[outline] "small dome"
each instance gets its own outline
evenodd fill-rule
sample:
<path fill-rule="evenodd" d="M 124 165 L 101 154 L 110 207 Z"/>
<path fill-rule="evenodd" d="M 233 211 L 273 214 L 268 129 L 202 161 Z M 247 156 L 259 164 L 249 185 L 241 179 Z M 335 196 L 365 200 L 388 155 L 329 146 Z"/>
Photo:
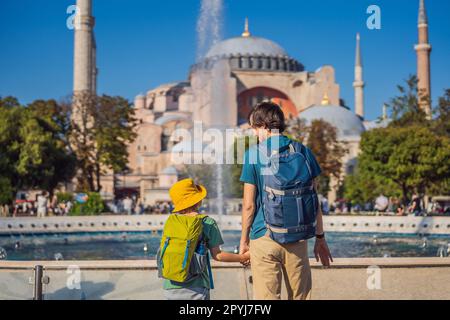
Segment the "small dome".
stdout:
<path fill-rule="evenodd" d="M 288 56 L 285 50 L 273 41 L 264 38 L 249 36 L 247 37 L 236 37 L 232 38 L 216 43 L 209 51 L 206 55 L 207 58 L 218 56 L 241 55 L 258 56 L 262 55 L 271 56 Z"/>
<path fill-rule="evenodd" d="M 320 119 L 326 121 L 338 129 L 338 138 L 342 140 L 354 138 L 359 138 L 365 130 L 363 123 L 360 118 L 351 111 L 341 106 L 325 105 L 317 105 L 308 108 L 299 114 L 299 118 L 305 120 L 309 124 L 314 120 L 318 120 Z"/>

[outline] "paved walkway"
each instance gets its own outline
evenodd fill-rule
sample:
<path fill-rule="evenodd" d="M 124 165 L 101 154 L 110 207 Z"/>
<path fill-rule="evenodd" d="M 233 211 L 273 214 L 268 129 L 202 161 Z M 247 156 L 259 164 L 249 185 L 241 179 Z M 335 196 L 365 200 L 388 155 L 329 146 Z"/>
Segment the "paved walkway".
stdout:
<path fill-rule="evenodd" d="M 33 275 L 33 266 L 38 263 L 44 265 L 46 274 L 50 279 L 50 283 L 44 286 L 45 299 L 162 299 L 161 280 L 157 278 L 156 261 L 64 261 L 30 262 L 0 261 L 0 299 L 31 299 L 33 295 L 33 287 L 29 282 Z M 324 269 L 316 262 L 311 260 L 313 275 L 312 299 L 450 299 L 450 258 L 375 258 L 371 259 L 336 259 L 332 268 Z M 249 269 L 243 268 L 238 264 L 213 263 L 216 288 L 212 293 L 212 299 L 251 299 L 252 295 L 251 274 Z"/>

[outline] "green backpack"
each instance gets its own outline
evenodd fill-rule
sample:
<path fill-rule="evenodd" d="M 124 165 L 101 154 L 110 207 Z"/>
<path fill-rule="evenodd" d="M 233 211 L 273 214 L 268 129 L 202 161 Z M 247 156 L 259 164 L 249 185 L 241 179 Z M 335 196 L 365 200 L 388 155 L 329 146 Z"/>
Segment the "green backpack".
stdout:
<path fill-rule="evenodd" d="M 204 219 L 208 216 L 204 215 L 189 216 L 178 214 L 171 214 L 165 224 L 159 249 L 157 255 L 157 261 L 159 276 L 166 279 L 177 282 L 182 283 L 189 281 L 200 274 L 208 267 L 211 288 L 213 289 L 212 276 L 210 268 L 208 252 L 205 243 L 203 243 L 203 225 Z"/>

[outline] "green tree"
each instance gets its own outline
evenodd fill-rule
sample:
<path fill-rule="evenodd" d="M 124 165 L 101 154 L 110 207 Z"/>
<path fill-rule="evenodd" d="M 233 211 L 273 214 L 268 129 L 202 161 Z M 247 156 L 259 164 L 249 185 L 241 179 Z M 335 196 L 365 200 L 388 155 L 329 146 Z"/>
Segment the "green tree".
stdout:
<path fill-rule="evenodd" d="M 389 103 L 386 104 L 391 111 L 391 117 L 393 121 L 390 124 L 390 126 L 399 127 L 404 127 L 405 125 L 418 124 L 425 126 L 429 125 L 426 114 L 420 107 L 418 96 L 419 92 L 417 85 L 418 81 L 416 76 L 412 75 L 405 81 L 406 85 L 398 85 L 397 88 L 400 94 L 391 99 Z M 429 96 L 422 95 L 420 101 L 429 100 Z"/>
<path fill-rule="evenodd" d="M 231 196 L 235 198 L 241 198 L 243 195 L 243 184 L 240 180 L 240 178 L 242 171 L 244 155 L 247 150 L 253 145 L 257 143 L 256 137 L 244 136 L 236 138 L 232 147 L 233 161 L 233 165 L 228 165 L 228 169 L 230 181 L 230 187 L 229 191 Z"/>
<path fill-rule="evenodd" d="M 343 198 L 352 200 L 355 203 L 362 205 L 373 200 L 380 194 L 391 196 L 400 197 L 401 195 L 401 190 L 392 182 L 388 180 L 385 180 L 381 182 L 377 182 L 375 178 L 369 174 L 365 173 L 361 173 L 358 167 L 353 173 L 345 176 L 343 183 Z"/>
<path fill-rule="evenodd" d="M 414 191 L 423 193 L 430 189 L 433 185 L 442 181 L 443 177 L 447 176 L 450 171 L 450 141 L 447 137 L 437 136 L 429 128 L 416 125 L 412 125 L 404 128 L 392 127 L 376 129 L 364 133 L 361 140 L 361 153 L 358 159 L 358 169 L 363 178 L 368 177 L 379 186 L 393 182 L 401 191 L 404 203 Z"/>
<path fill-rule="evenodd" d="M 16 169 L 16 165 L 20 156 L 21 139 L 18 128 L 20 128 L 21 122 L 22 110 L 17 99 L 10 97 L 0 98 L 0 177 L 2 177 L 2 186 L 1 190 L 3 199 L 10 199 L 20 186 L 20 177 Z"/>
<path fill-rule="evenodd" d="M 326 194 L 331 189 L 329 188 L 331 178 L 334 177 L 339 183 L 342 175 L 342 157 L 348 152 L 344 143 L 339 141 L 338 138 L 337 129 L 329 123 L 323 120 L 313 120 L 309 126 L 302 119 L 295 119 L 288 123 L 287 133 L 291 138 L 306 144 L 311 150 L 315 156 L 322 170 L 322 174 L 318 177 L 319 186 L 318 191 L 323 194 Z"/>
<path fill-rule="evenodd" d="M 110 172 L 117 173 L 127 170 L 128 156 L 128 145 L 135 140 L 136 134 L 134 130 L 136 123 L 134 116 L 134 111 L 128 101 L 121 97 L 113 97 L 105 95 L 98 97 L 87 94 L 82 95 L 78 95 L 74 101 L 75 108 L 72 112 L 72 119 L 70 133 L 70 138 L 71 144 L 77 159 L 77 168 L 80 172 L 77 176 L 78 184 L 77 188 L 81 191 L 93 191 L 98 192 L 101 188 L 100 179 L 101 175 Z"/>
<path fill-rule="evenodd" d="M 446 89 L 443 96 L 439 98 L 438 104 L 435 110 L 435 119 L 433 122 L 433 129 L 438 135 L 442 135 L 450 137 L 450 89 Z"/>
<path fill-rule="evenodd" d="M 65 134 L 65 128 L 62 127 L 60 106 L 53 100 L 38 100 L 25 107 L 20 105 L 16 99 L 11 97 L 0 99 L 0 154 L 0 173 L 3 178 L 9 180 L 9 185 L 13 193 L 22 188 L 26 189 L 33 188 L 46 189 L 50 194 L 60 183 L 69 181 L 73 175 L 74 159 L 69 150 Z"/>
<path fill-rule="evenodd" d="M 58 185 L 63 182 L 69 182 L 75 174 L 75 157 L 70 151 L 66 135 L 68 128 L 67 114 L 63 111 L 63 107 L 54 100 L 37 100 L 30 104 L 24 109 L 22 119 L 22 124 L 19 131 L 22 138 L 21 152 L 17 166 L 17 171 L 22 177 L 24 186 L 41 188 L 47 190 L 51 194 Z"/>
<path fill-rule="evenodd" d="M 14 197 L 15 190 L 9 178 L 5 177 L 0 177 L 0 205 L 9 204 L 13 201 Z"/>

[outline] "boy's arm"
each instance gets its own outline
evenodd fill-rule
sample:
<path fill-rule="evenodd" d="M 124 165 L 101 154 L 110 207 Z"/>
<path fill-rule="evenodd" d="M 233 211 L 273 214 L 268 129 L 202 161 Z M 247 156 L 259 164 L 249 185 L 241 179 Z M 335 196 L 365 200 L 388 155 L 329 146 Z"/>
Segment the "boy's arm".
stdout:
<path fill-rule="evenodd" d="M 211 254 L 214 260 L 224 262 L 234 262 L 247 263 L 250 258 L 249 252 L 248 252 L 244 254 L 237 254 L 225 252 L 221 251 L 219 246 L 210 249 Z"/>
<path fill-rule="evenodd" d="M 249 238 L 251 226 L 254 220 L 255 206 L 256 186 L 252 184 L 246 183 L 244 185 L 243 199 L 242 214 L 242 229 L 240 245 L 240 254 L 247 252 L 249 249 Z"/>

